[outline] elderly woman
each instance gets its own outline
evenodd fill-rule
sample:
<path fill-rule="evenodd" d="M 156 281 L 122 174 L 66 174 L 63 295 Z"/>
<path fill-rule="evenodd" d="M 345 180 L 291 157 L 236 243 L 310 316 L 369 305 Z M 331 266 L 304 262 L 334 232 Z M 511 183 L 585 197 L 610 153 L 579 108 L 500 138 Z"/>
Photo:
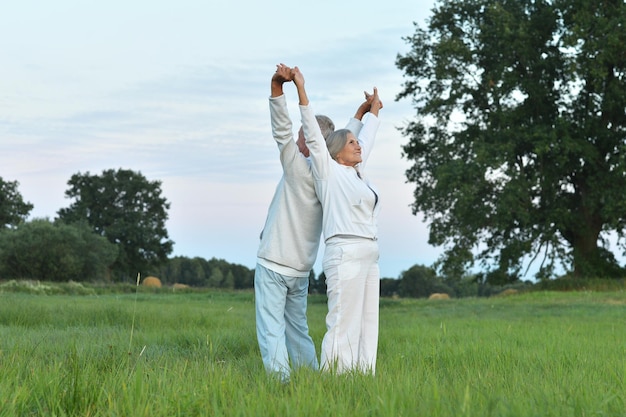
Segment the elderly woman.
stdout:
<path fill-rule="evenodd" d="M 335 371 L 339 373 L 352 370 L 375 373 L 378 338 L 378 332 L 380 277 L 378 264 L 377 219 L 380 207 L 378 192 L 364 174 L 364 166 L 373 144 L 373 139 L 379 126 L 378 113 L 382 106 L 376 87 L 371 98 L 371 107 L 359 137 L 370 137 L 372 143 L 364 143 L 355 137 L 351 131 L 344 129 L 333 132 L 325 142 L 315 121 L 304 86 L 304 78 L 296 66 L 294 70 L 294 81 L 297 88 L 306 144 L 310 150 L 316 193 L 322 205 L 325 246 L 323 267 L 326 278 L 329 310 L 326 319 L 327 332 L 324 337 L 322 345 L 321 363 L 322 369 Z"/>

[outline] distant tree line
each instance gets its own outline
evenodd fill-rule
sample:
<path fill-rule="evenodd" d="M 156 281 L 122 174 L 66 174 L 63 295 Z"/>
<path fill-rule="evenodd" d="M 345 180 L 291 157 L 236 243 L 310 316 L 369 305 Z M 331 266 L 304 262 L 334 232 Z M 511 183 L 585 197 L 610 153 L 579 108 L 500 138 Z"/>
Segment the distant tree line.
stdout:
<path fill-rule="evenodd" d="M 422 265 L 414 265 L 407 270 L 403 271 L 397 279 L 381 278 L 381 296 L 386 297 L 419 298 L 426 298 L 435 293 L 444 293 L 453 298 L 472 297 L 486 297 L 500 293 L 506 289 L 521 290 L 532 288 L 534 284 L 530 281 L 518 281 L 514 283 L 499 284 L 489 282 L 484 274 L 473 274 L 461 277 L 445 277 L 438 275 L 434 268 Z"/>
<path fill-rule="evenodd" d="M 163 284 L 184 284 L 194 287 L 204 287 L 234 289 L 244 289 L 253 287 L 254 275 L 254 271 L 242 265 L 237 264 L 233 264 L 221 259 L 212 258 L 208 260 L 198 257 L 191 258 L 187 257 L 177 256 L 167 260 L 154 274 L 159 277 Z"/>

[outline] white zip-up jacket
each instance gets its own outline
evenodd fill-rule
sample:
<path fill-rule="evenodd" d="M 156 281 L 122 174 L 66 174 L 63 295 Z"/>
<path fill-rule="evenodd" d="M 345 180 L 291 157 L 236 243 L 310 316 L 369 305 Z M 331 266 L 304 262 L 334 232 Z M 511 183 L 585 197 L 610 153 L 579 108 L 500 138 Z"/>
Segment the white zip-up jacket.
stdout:
<path fill-rule="evenodd" d="M 343 165 L 332 159 L 327 149 L 325 141 L 321 134 L 313 112 L 310 106 L 300 106 L 303 127 L 307 145 L 309 149 L 316 192 L 323 209 L 323 232 L 325 241 L 337 235 L 354 236 L 377 240 L 377 222 L 380 205 L 378 201 L 379 191 L 370 183 L 365 174 L 365 165 L 373 147 L 375 135 L 380 124 L 379 118 L 368 112 L 361 132 L 357 137 L 362 149 L 362 161 L 356 168 Z"/>
<path fill-rule="evenodd" d="M 272 131 L 280 152 L 280 157 L 283 173 L 270 204 L 257 253 L 258 262 L 267 268 L 284 275 L 296 277 L 308 277 L 317 257 L 322 227 L 322 211 L 320 203 L 316 195 L 310 160 L 302 155 L 295 141 L 289 116 L 285 95 L 269 98 Z M 358 136 L 363 124 L 358 119 L 351 118 L 347 127 Z M 314 114 L 312 120 L 321 138 L 321 133 Z"/>

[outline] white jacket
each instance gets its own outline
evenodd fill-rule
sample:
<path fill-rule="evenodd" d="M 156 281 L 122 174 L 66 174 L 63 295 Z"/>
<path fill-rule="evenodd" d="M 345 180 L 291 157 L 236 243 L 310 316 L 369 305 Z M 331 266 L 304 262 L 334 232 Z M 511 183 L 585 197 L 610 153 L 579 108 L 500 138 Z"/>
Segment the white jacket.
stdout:
<path fill-rule="evenodd" d="M 315 179 L 315 189 L 323 210 L 323 233 L 326 240 L 338 235 L 356 236 L 371 239 L 377 239 L 377 222 L 380 205 L 378 201 L 379 193 L 366 177 L 364 167 L 373 147 L 375 135 L 380 124 L 379 118 L 368 112 L 361 132 L 357 137 L 362 149 L 362 161 L 357 167 L 361 175 L 360 179 L 355 168 L 340 164 L 331 158 L 323 138 L 316 123 L 315 116 L 310 106 L 300 106 L 304 131 L 307 145 L 309 149 L 313 175 Z"/>

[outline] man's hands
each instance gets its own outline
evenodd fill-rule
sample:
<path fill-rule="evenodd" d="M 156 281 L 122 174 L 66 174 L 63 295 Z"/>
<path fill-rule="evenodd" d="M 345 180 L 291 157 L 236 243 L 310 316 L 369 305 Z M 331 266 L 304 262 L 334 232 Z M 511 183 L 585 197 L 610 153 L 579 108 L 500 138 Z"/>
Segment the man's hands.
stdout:
<path fill-rule="evenodd" d="M 282 63 L 277 65 L 276 71 L 273 75 L 271 81 L 271 97 L 277 97 L 283 95 L 283 83 L 289 82 L 293 80 L 292 69 Z"/>
<path fill-rule="evenodd" d="M 291 68 L 281 63 L 276 66 L 277 68 L 272 78 L 272 82 L 278 83 L 282 84 L 286 82 L 292 81 L 293 77 Z"/>

